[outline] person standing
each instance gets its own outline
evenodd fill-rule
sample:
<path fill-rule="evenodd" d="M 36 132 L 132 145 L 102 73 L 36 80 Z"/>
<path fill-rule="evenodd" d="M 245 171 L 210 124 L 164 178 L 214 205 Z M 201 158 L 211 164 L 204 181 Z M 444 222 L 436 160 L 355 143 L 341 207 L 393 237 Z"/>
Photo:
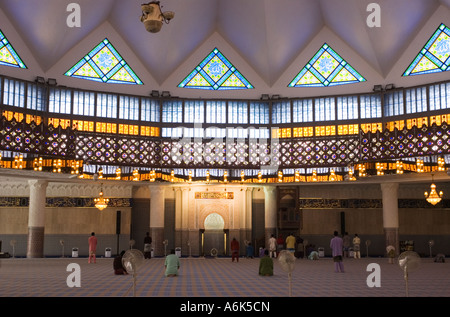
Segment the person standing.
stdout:
<path fill-rule="evenodd" d="M 271 258 L 277 257 L 277 242 L 275 236 L 274 238 L 274 234 L 273 233 L 269 239 L 269 254 Z"/>
<path fill-rule="evenodd" d="M 89 256 L 88 263 L 92 263 L 90 262 L 93 261 L 93 263 L 96 263 L 96 253 L 97 243 L 98 241 L 96 235 L 95 237 L 95 232 L 92 232 L 91 235 L 88 240 L 89 250 Z"/>
<path fill-rule="evenodd" d="M 180 267 L 180 262 L 178 257 L 175 253 L 175 249 L 171 249 L 171 253 L 167 256 L 166 255 L 165 264 L 165 276 L 168 277 L 174 277 L 178 275 L 178 271 Z"/>
<path fill-rule="evenodd" d="M 235 258 L 237 263 L 238 261 L 239 263 L 239 251 L 240 247 L 239 242 L 235 239 L 237 238 L 233 238 L 233 240 L 231 242 L 232 261 L 233 263 Z"/>
<path fill-rule="evenodd" d="M 284 239 L 282 234 L 281 233 L 278 235 L 277 242 L 277 254 L 279 254 L 284 248 Z"/>
<path fill-rule="evenodd" d="M 296 240 L 293 234 L 291 232 L 290 234 L 286 239 L 286 249 L 291 252 L 294 253 L 295 251 L 295 246 Z"/>
<path fill-rule="evenodd" d="M 272 257 L 269 256 L 269 251 L 266 249 L 263 257 L 261 257 L 259 265 L 259 275 L 264 276 L 272 276 L 273 274 L 273 261 Z"/>
<path fill-rule="evenodd" d="M 351 243 L 351 238 L 348 233 L 349 232 L 345 232 L 345 233 L 343 237 L 344 256 L 345 258 L 349 258 L 349 254 Z"/>
<path fill-rule="evenodd" d="M 356 259 L 360 259 L 360 239 L 358 235 L 358 234 L 355 233 L 353 240 L 352 239 L 354 254 L 354 258 Z"/>
<path fill-rule="evenodd" d="M 248 242 L 248 243 L 246 247 L 246 257 L 249 258 L 253 259 L 254 255 L 254 248 L 251 242 Z"/>
<path fill-rule="evenodd" d="M 343 273 L 344 271 L 343 258 L 343 239 L 339 236 L 337 231 L 334 231 L 334 236 L 331 240 L 330 242 L 330 246 L 332 250 L 332 254 L 335 270 L 336 273 L 340 272 Z"/>
<path fill-rule="evenodd" d="M 151 247 L 152 239 L 148 231 L 144 239 L 144 258 L 146 259 L 150 259 L 151 257 Z"/>

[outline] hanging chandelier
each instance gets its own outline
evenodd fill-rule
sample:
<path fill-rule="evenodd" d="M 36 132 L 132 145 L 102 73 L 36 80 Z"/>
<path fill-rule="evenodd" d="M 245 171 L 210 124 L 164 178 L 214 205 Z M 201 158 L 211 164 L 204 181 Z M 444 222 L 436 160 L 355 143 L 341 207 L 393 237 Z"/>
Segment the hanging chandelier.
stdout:
<path fill-rule="evenodd" d="M 95 207 L 101 211 L 108 207 L 109 200 L 108 198 L 104 198 L 103 190 L 101 185 L 101 190 L 99 194 L 99 197 L 94 199 L 95 205 Z"/>
<path fill-rule="evenodd" d="M 152 1 L 148 3 L 141 5 L 142 15 L 140 19 L 142 23 L 144 23 L 146 30 L 151 33 L 156 33 L 160 31 L 164 21 L 167 25 L 174 17 L 175 13 L 171 11 L 162 12 L 161 8 L 160 1 Z"/>
<path fill-rule="evenodd" d="M 443 194 L 442 190 L 441 192 L 440 190 L 439 195 L 436 190 L 436 186 L 433 182 L 433 174 L 432 177 L 432 183 L 430 186 L 430 192 L 425 192 L 424 194 L 426 198 L 426 199 L 430 204 L 435 205 L 441 201 Z"/>

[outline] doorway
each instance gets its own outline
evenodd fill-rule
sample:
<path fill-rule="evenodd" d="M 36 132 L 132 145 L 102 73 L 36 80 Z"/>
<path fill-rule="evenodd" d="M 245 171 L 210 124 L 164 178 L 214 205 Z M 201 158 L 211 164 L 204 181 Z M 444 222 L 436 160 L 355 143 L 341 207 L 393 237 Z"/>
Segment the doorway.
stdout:
<path fill-rule="evenodd" d="M 226 231 L 224 228 L 225 223 L 223 217 L 217 213 L 211 213 L 205 218 L 204 225 L 205 231 L 204 229 L 203 244 L 202 248 L 204 256 L 208 256 L 210 255 L 215 256 L 219 256 L 226 255 L 226 248 L 227 238 Z"/>

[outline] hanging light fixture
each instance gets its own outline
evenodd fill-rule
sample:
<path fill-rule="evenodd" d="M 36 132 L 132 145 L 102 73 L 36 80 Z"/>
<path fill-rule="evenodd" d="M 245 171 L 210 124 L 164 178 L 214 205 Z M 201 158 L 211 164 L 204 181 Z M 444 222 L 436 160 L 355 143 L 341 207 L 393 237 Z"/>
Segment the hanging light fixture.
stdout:
<path fill-rule="evenodd" d="M 95 205 L 95 207 L 101 211 L 108 207 L 109 200 L 108 198 L 104 198 L 103 190 L 101 184 L 101 190 L 99 194 L 99 197 L 94 199 Z"/>
<path fill-rule="evenodd" d="M 175 13 L 171 11 L 162 12 L 161 8 L 160 1 L 153 1 L 141 5 L 142 15 L 140 19 L 142 23 L 144 23 L 146 30 L 151 33 L 156 33 L 160 31 L 164 21 L 167 25 L 174 17 Z"/>
<path fill-rule="evenodd" d="M 426 198 L 426 199 L 430 204 L 435 205 L 441 201 L 443 194 L 442 190 L 441 192 L 440 190 L 439 195 L 436 190 L 436 186 L 433 181 L 433 174 L 432 177 L 432 183 L 430 186 L 430 192 L 425 192 L 424 194 Z"/>

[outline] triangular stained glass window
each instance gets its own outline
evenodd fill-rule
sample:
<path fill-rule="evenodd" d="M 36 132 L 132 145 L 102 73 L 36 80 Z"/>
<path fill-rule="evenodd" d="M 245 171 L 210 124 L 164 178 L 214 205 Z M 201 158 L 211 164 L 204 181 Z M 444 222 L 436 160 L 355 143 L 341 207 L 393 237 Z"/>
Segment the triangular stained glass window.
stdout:
<path fill-rule="evenodd" d="M 349 84 L 366 81 L 366 79 L 362 76 L 349 64 L 327 44 L 325 43 L 320 49 L 287 87 L 323 87 L 347 84 Z"/>
<path fill-rule="evenodd" d="M 180 88 L 188 88 L 212 90 L 250 89 L 255 88 L 247 80 L 228 60 L 216 47 L 179 85 Z"/>
<path fill-rule="evenodd" d="M 404 76 L 408 76 L 441 72 L 450 70 L 450 29 L 443 24 L 441 24 L 407 69 L 403 75 Z"/>
<path fill-rule="evenodd" d="M 124 84 L 131 84 L 142 85 L 143 83 L 113 46 L 108 39 L 105 39 L 69 70 L 65 74 L 66 76 L 90 80 L 107 83 Z"/>
<path fill-rule="evenodd" d="M 1 30 L 0 31 L 0 65 L 15 67 L 25 69 L 27 68 L 15 50 Z"/>

